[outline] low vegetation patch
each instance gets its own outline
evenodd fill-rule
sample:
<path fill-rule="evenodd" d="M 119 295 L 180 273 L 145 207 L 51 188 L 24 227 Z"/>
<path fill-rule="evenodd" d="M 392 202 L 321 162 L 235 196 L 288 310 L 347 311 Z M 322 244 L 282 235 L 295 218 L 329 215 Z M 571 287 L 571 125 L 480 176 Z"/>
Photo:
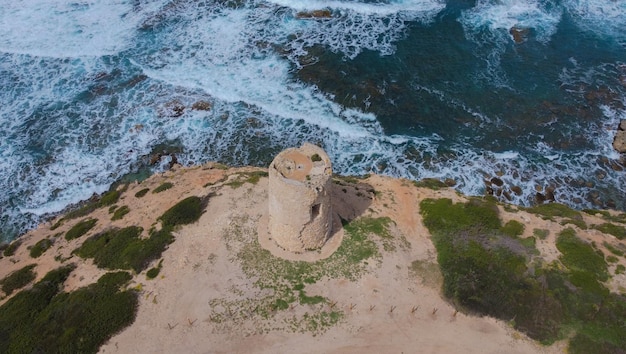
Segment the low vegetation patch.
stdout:
<path fill-rule="evenodd" d="M 583 212 L 587 213 L 591 215 L 596 215 L 600 214 L 602 217 L 604 219 L 611 222 L 615 222 L 622 223 L 626 224 L 626 213 L 621 213 L 616 215 L 612 215 L 609 211 L 604 210 L 588 209 L 583 209 Z"/>
<path fill-rule="evenodd" d="M 525 209 L 529 212 L 542 216 L 546 220 L 555 221 L 555 217 L 562 218 L 561 225 L 572 224 L 577 226 L 581 229 L 587 229 L 587 226 L 580 212 L 560 203 L 547 203 Z"/>
<path fill-rule="evenodd" d="M 141 198 L 145 196 L 148 192 L 151 189 L 147 188 L 143 188 L 145 189 L 142 189 L 136 193 L 135 192 L 135 197 L 137 198 Z"/>
<path fill-rule="evenodd" d="M 0 281 L 0 286 L 5 294 L 8 295 L 12 294 L 15 290 L 19 289 L 25 286 L 31 282 L 36 278 L 36 274 L 33 270 L 36 266 L 35 264 L 31 264 L 13 272 L 8 275 Z"/>
<path fill-rule="evenodd" d="M 516 220 L 510 220 L 501 228 L 501 232 L 513 238 L 514 238 L 518 237 L 522 235 L 524 231 L 524 225 L 518 221 Z"/>
<path fill-rule="evenodd" d="M 570 336 L 569 353 L 598 352 L 597 347 L 608 353 L 618 353 L 626 347 L 626 339 L 623 335 L 623 319 L 626 314 L 626 300 L 623 296 L 610 293 L 601 281 L 608 279 L 607 265 L 602 255 L 577 237 L 573 229 L 567 229 L 557 235 L 557 246 L 562 254 L 560 259 L 565 267 L 552 264 L 543 264 L 534 260 L 510 245 L 511 240 L 501 241 L 511 236 L 503 233 L 492 207 L 487 203 L 470 202 L 453 204 L 449 199 L 427 200 L 421 202 L 421 211 L 424 217 L 424 222 L 432 234 L 444 280 L 443 289 L 444 295 L 467 312 L 493 316 L 509 322 L 516 328 L 526 333 L 532 338 L 547 344 Z M 541 211 L 553 216 L 576 217 L 560 207 Z"/>
<path fill-rule="evenodd" d="M 577 211 L 565 205 L 558 203 L 545 203 L 547 204 L 542 204 L 526 209 L 528 212 L 540 215 L 545 217 L 546 219 L 553 220 L 554 217 L 558 217 L 574 219 L 582 220 L 582 215 Z"/>
<path fill-rule="evenodd" d="M 603 244 L 607 250 L 617 256 L 624 256 L 624 251 L 621 249 L 619 249 L 608 243 L 609 242 L 604 241 Z M 622 245 L 620 244 L 620 246 L 624 246 Z"/>
<path fill-rule="evenodd" d="M 156 267 L 154 267 L 150 269 L 146 272 L 146 275 L 147 279 L 153 279 L 157 277 L 160 272 L 162 265 L 163 260 L 161 260 Z"/>
<path fill-rule="evenodd" d="M 79 222 L 70 229 L 65 235 L 65 239 L 69 241 L 80 237 L 84 235 L 96 225 L 98 219 L 93 219 L 89 218 Z"/>
<path fill-rule="evenodd" d="M 575 271 L 589 273 L 599 280 L 604 281 L 608 280 L 608 276 L 607 265 L 602 255 L 595 251 L 591 245 L 579 239 L 572 228 L 568 228 L 559 233 L 556 242 L 557 249 L 563 254 L 560 258 L 561 262 L 569 269 Z"/>
<path fill-rule="evenodd" d="M 113 221 L 122 219 L 124 216 L 130 212 L 130 210 L 128 206 L 125 205 L 115 210 L 111 219 Z"/>
<path fill-rule="evenodd" d="M 443 188 L 447 188 L 448 186 L 442 181 L 438 179 L 432 178 L 426 178 L 418 181 L 413 182 L 416 187 L 422 188 L 426 188 L 434 190 L 439 190 Z"/>
<path fill-rule="evenodd" d="M 83 258 L 93 258 L 95 264 L 99 267 L 113 270 L 120 269 L 131 269 L 138 273 L 142 271 L 154 260 L 160 258 L 162 253 L 174 239 L 172 232 L 176 226 L 187 224 L 194 222 L 200 217 L 207 201 L 195 196 L 184 199 L 168 210 L 159 218 L 162 222 L 162 229 L 158 231 L 152 229 L 148 238 L 141 238 L 142 228 L 135 226 L 123 228 L 113 228 L 93 236 L 86 240 L 74 253 Z"/>
<path fill-rule="evenodd" d="M 145 239 L 140 238 L 142 228 L 134 226 L 130 226 L 122 229 L 114 228 L 98 234 L 91 237 L 84 242 L 81 247 L 73 251 L 79 256 L 83 258 L 93 258 L 95 264 L 99 267 L 113 270 L 120 269 L 131 269 L 138 273 L 145 269 L 151 261 L 160 258 L 162 253 L 166 248 L 174 239 L 170 229 L 163 229 L 159 231 L 152 231 L 149 238 Z"/>
<path fill-rule="evenodd" d="M 255 171 L 251 172 L 247 172 L 238 174 L 235 179 L 224 184 L 234 189 L 238 188 L 247 183 L 253 184 L 253 185 L 257 184 L 261 177 L 267 177 L 269 172 L 263 171 Z"/>
<path fill-rule="evenodd" d="M 626 239 L 626 228 L 622 226 L 617 225 L 610 223 L 605 223 L 598 225 L 594 225 L 593 228 L 598 230 L 604 233 L 613 235 L 614 236 L 620 240 L 622 240 Z"/>
<path fill-rule="evenodd" d="M 101 345 L 105 343 L 110 337 L 132 323 L 135 319 L 138 305 L 138 298 L 136 292 L 129 290 L 120 290 L 131 278 L 130 274 L 123 272 L 105 274 L 96 283 L 69 293 L 60 292 L 63 283 L 74 268 L 70 265 L 51 271 L 31 289 L 22 291 L 6 302 L 0 309 L 0 353 L 37 353 L 41 352 L 68 353 L 96 353 Z"/>
<path fill-rule="evenodd" d="M 336 252 L 328 258 L 317 262 L 289 261 L 274 256 L 268 251 L 260 247 L 255 230 L 248 223 L 247 217 L 233 220 L 231 228 L 224 234 L 224 240 L 227 247 L 234 256 L 233 260 L 240 264 L 244 273 L 250 278 L 255 280 L 255 285 L 263 295 L 248 299 L 234 300 L 227 298 L 212 300 L 210 304 L 214 309 L 227 309 L 219 312 L 215 311 L 211 317 L 211 321 L 218 326 L 223 323 L 229 324 L 224 328 L 235 325 L 241 328 L 252 315 L 256 318 L 250 330 L 252 334 L 259 330 L 282 330 L 320 334 L 341 320 L 344 313 L 334 307 L 334 302 L 323 296 L 309 294 L 306 290 L 308 284 L 314 284 L 324 277 L 356 280 L 370 268 L 372 262 L 379 263 L 382 256 L 379 250 L 384 241 L 404 242 L 395 238 L 388 228 L 392 221 L 386 218 L 360 218 L 350 222 L 344 221 L 345 232 L 343 242 Z M 282 323 L 272 318 L 280 311 L 289 309 L 295 306 L 307 306 L 307 312 L 303 315 L 288 316 Z M 331 311 L 326 311 L 330 305 Z M 267 327 L 259 326 L 264 323 Z"/>
<path fill-rule="evenodd" d="M 52 246 L 54 242 L 49 238 L 44 238 L 36 243 L 30 250 L 30 256 L 33 258 L 37 258 L 39 257 Z"/>
<path fill-rule="evenodd" d="M 550 233 L 550 231 L 546 229 L 539 229 L 535 228 L 534 230 L 533 228 L 533 237 L 543 240 L 547 239 Z"/>
<path fill-rule="evenodd" d="M 167 190 L 172 188 L 173 186 L 173 184 L 169 182 L 164 182 L 152 191 L 152 193 L 157 194 L 155 193 L 160 193 Z"/>
<path fill-rule="evenodd" d="M 20 239 L 17 239 L 12 242 L 4 249 L 3 254 L 5 257 L 9 257 L 14 255 L 18 248 L 21 246 L 22 242 Z"/>
<path fill-rule="evenodd" d="M 169 209 L 159 218 L 161 221 L 164 228 L 171 228 L 180 225 L 189 224 L 198 220 L 202 214 L 208 200 L 196 196 L 192 196 L 184 199 Z"/>
<path fill-rule="evenodd" d="M 128 187 L 128 185 L 124 185 L 124 187 L 119 190 L 115 189 L 105 193 L 98 198 L 97 199 L 82 203 L 79 203 L 76 208 L 68 212 L 51 227 L 51 230 L 54 230 L 61 226 L 65 221 L 78 218 L 83 217 L 88 215 L 97 209 L 108 206 L 113 206 L 119 199 L 121 195 Z"/>

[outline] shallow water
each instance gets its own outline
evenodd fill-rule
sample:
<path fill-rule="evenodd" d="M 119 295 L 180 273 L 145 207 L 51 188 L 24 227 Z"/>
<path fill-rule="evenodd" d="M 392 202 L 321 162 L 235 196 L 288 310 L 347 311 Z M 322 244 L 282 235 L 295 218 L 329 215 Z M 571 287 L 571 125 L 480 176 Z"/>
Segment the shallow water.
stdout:
<path fill-rule="evenodd" d="M 0 190 L 0 228 L 7 239 L 35 225 L 44 216 L 103 191 L 123 175 L 147 168 L 151 152 L 173 151 L 180 163 L 187 165 L 217 160 L 236 165 L 267 165 L 279 150 L 308 141 L 322 145 L 333 159 L 335 171 L 344 174 L 380 173 L 414 179 L 430 177 L 455 179 L 458 191 L 481 196 L 490 188 L 503 199 L 526 205 L 534 204 L 537 191 L 554 190 L 555 200 L 577 207 L 611 207 L 626 210 L 624 166 L 610 145 L 619 120 L 626 119 L 626 31 L 626 1 L 442 1 L 414 0 L 392 1 L 243 1 L 98 1 L 71 2 L 39 0 L 0 4 Z M 299 12 L 329 9 L 331 18 L 302 19 Z M 212 105 L 209 111 L 190 108 L 200 100 Z M 517 44 L 509 29 L 519 27 L 522 39 Z M 501 187 L 484 184 L 496 176 L 504 183 Z M 169 162 L 165 157 L 153 170 L 165 168 Z"/>

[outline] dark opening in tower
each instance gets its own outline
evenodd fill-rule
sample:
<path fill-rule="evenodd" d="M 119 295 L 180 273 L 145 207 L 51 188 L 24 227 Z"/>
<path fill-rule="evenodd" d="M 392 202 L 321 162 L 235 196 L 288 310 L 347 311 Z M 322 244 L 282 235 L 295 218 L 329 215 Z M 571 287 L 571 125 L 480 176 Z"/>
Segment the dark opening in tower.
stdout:
<path fill-rule="evenodd" d="M 312 205 L 311 210 L 311 220 L 314 220 L 320 214 L 320 210 L 321 204 L 320 203 Z"/>

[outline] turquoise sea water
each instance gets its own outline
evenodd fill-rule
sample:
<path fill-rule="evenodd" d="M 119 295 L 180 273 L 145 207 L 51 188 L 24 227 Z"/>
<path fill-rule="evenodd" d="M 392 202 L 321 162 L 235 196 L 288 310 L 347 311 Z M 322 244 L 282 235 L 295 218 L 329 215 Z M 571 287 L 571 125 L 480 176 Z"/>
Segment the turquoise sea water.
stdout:
<path fill-rule="evenodd" d="M 626 1 L 441 1 L 429 0 L 247 1 L 36 0 L 0 3 L 0 229 L 5 239 L 13 237 L 66 206 L 102 192 L 123 175 L 145 169 L 161 170 L 169 164 L 169 156 L 150 168 L 150 153 L 174 152 L 179 162 L 187 166 L 217 159 L 229 164 L 266 166 L 279 150 L 308 141 L 322 145 L 333 159 L 335 172 L 346 174 L 378 173 L 414 179 L 429 177 L 454 179 L 459 191 L 476 196 L 492 191 L 502 199 L 525 205 L 534 204 L 537 192 L 553 191 L 555 200 L 576 207 L 610 207 L 626 210 L 626 174 L 623 160 L 610 148 L 615 129 L 626 114 Z M 307 18 L 300 13 L 327 9 L 331 17 Z M 209 102 L 211 110 L 192 109 L 197 101 Z M 498 176 L 503 186 L 487 183 Z M 520 32 L 516 41 L 510 29 Z"/>

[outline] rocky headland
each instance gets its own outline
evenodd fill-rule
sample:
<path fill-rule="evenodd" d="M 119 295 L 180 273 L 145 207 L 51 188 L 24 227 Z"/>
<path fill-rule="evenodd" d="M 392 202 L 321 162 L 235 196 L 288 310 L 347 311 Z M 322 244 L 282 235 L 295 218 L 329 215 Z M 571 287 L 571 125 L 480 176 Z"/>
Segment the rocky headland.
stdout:
<path fill-rule="evenodd" d="M 625 350 L 623 320 L 626 316 L 626 215 L 613 211 L 588 210 L 580 212 L 552 202 L 528 209 L 497 202 L 493 197 L 475 198 L 463 197 L 440 181 L 428 180 L 417 182 L 374 175 L 360 177 L 332 176 L 332 211 L 340 226 L 330 236 L 343 235 L 335 252 L 319 258 L 319 251 L 292 253 L 267 244 L 268 185 L 268 172 L 261 168 L 231 168 L 215 163 L 186 168 L 178 166 L 142 181 L 117 186 L 108 193 L 42 224 L 5 247 L 0 264 L 0 352 L 53 351 L 119 353 L 135 352 L 158 353 L 182 352 L 189 353 L 378 353 L 382 352 L 475 353 L 562 353 L 567 347 L 571 353 L 583 353 L 589 348 L 615 354 Z"/>

